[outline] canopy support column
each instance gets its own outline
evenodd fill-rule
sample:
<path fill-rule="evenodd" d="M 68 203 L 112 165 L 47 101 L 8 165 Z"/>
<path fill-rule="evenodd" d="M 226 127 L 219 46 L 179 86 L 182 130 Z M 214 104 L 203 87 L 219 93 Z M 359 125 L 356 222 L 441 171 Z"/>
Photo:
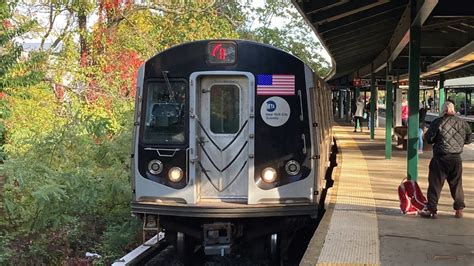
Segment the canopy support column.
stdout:
<path fill-rule="evenodd" d="M 360 88 L 358 85 L 355 89 L 355 99 L 354 103 L 357 103 L 357 100 L 360 95 Z M 356 129 L 360 129 L 361 124 L 360 126 L 359 121 L 358 119 L 356 122 L 357 123 L 356 128 Z"/>
<path fill-rule="evenodd" d="M 370 129 L 370 139 L 373 140 L 374 140 L 375 136 L 375 108 L 377 95 L 376 88 L 376 84 L 375 73 L 372 72 L 371 75 L 371 88 L 370 107 L 370 118 L 371 122 Z"/>
<path fill-rule="evenodd" d="M 408 134 L 407 157 L 407 176 L 409 180 L 417 181 L 418 177 L 418 142 L 419 120 L 419 92 L 420 70 L 420 46 L 421 24 L 420 20 L 416 20 L 415 18 L 417 14 L 417 1 L 413 0 L 410 1 L 411 7 L 411 19 L 409 49 L 409 79 L 408 102 Z"/>
<path fill-rule="evenodd" d="M 397 82 L 395 86 L 395 108 L 394 112 L 395 118 L 395 126 L 400 126 L 402 125 L 401 114 L 402 93 L 402 90 L 399 85 L 399 77 L 397 74 Z"/>
<path fill-rule="evenodd" d="M 342 97 L 345 97 L 345 93 L 341 88 L 339 91 L 339 111 L 338 109 L 339 113 L 339 118 L 342 119 L 344 118 L 344 98 Z"/>
<path fill-rule="evenodd" d="M 443 106 L 445 102 L 445 89 L 444 87 L 445 77 L 444 73 L 440 73 L 439 78 L 439 102 L 439 113 L 441 117 L 441 115 L 443 110 Z"/>
<path fill-rule="evenodd" d="M 389 73 L 389 69 L 387 66 L 386 87 L 386 98 L 385 96 L 386 102 L 385 101 L 386 119 L 385 124 L 386 128 L 385 135 L 386 140 L 385 145 L 385 159 L 391 159 L 392 153 L 392 135 L 393 113 L 393 88 L 392 77 L 388 75 Z M 389 62 L 388 67 L 390 64 Z"/>

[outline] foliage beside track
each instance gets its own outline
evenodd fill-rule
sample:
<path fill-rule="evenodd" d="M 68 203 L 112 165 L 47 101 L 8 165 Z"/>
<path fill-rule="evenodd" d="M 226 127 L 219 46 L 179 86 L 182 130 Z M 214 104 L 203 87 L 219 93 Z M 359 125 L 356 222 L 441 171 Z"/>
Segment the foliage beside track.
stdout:
<path fill-rule="evenodd" d="M 136 71 L 141 63 L 152 55 L 176 44 L 192 40 L 216 38 L 247 38 L 290 47 L 307 62 L 316 59 L 301 47 L 304 42 L 296 37 L 280 40 L 287 32 L 265 31 L 265 25 L 256 29 L 250 28 L 245 20 L 249 16 L 241 3 L 225 1 L 203 1 L 183 5 L 164 2 L 159 5 L 143 7 L 134 5 L 128 0 L 119 1 L 103 0 L 94 6 L 85 1 L 47 0 L 34 5 L 25 4 L 20 11 L 15 0 L 0 4 L 0 92 L 1 116 L 0 127 L 3 169 L 1 173 L 6 179 L 3 198 L 4 213 L 0 217 L 0 264 L 77 264 L 90 262 L 84 256 L 85 252 L 94 252 L 103 255 L 99 263 L 110 263 L 140 242 L 140 223 L 130 215 L 131 192 L 129 183 L 131 138 Z M 47 11 L 49 24 L 61 14 L 67 16 L 66 21 L 51 40 L 53 33 L 51 25 L 32 21 L 27 17 L 13 14 L 39 9 Z M 14 39 L 25 34 L 42 38 L 40 50 L 22 58 L 21 48 Z M 100 19 L 91 27 L 86 27 L 87 20 L 94 11 Z M 284 1 L 268 1 L 272 3 L 289 4 Z M 68 23 L 69 19 L 77 23 Z"/>

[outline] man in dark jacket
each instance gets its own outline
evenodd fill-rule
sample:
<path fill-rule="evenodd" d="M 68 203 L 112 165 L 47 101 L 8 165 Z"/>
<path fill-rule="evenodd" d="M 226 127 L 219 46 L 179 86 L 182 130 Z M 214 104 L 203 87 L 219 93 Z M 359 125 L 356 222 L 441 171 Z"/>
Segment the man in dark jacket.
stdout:
<path fill-rule="evenodd" d="M 428 205 L 419 213 L 423 217 L 436 217 L 438 200 L 445 180 L 448 182 L 451 194 L 454 200 L 453 206 L 456 218 L 462 218 L 462 211 L 465 206 L 464 199 L 464 194 L 462 184 L 462 160 L 460 154 L 462 153 L 464 144 L 469 144 L 471 141 L 471 129 L 468 123 L 455 115 L 454 105 L 450 102 L 446 102 L 443 107 L 443 116 L 433 121 L 425 135 L 425 138 L 429 144 L 433 144 L 433 157 L 430 162 L 428 179 L 429 183 L 428 192 Z"/>

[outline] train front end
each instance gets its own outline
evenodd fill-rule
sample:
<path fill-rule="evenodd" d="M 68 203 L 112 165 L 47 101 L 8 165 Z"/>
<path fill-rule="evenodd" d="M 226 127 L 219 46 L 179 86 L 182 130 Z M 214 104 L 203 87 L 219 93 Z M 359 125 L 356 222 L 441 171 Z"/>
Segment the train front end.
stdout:
<path fill-rule="evenodd" d="M 204 245 L 206 254 L 226 254 L 231 252 L 231 247 L 242 238 L 251 239 L 276 234 L 306 219 L 315 218 L 318 214 L 318 198 L 321 182 L 318 166 L 318 143 L 311 109 L 310 92 L 314 87 L 314 74 L 310 68 L 294 56 L 269 46 L 247 41 L 201 41 L 184 44 L 168 49 L 148 60 L 139 70 L 138 79 L 132 166 L 133 178 L 132 182 L 133 192 L 132 213 L 141 216 L 153 215 L 157 217 L 161 228 L 171 235 L 178 233 Z"/>

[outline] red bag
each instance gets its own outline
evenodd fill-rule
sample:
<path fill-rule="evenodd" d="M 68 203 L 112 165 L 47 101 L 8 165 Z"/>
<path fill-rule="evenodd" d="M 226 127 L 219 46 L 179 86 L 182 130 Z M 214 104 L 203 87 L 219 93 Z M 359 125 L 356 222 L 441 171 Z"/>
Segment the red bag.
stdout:
<path fill-rule="evenodd" d="M 418 211 L 422 210 L 427 204 L 427 200 L 420 189 L 416 181 L 408 180 L 405 178 L 402 182 L 398 188 L 398 192 L 400 201 L 400 208 L 402 213 L 410 215 L 416 215 Z"/>

